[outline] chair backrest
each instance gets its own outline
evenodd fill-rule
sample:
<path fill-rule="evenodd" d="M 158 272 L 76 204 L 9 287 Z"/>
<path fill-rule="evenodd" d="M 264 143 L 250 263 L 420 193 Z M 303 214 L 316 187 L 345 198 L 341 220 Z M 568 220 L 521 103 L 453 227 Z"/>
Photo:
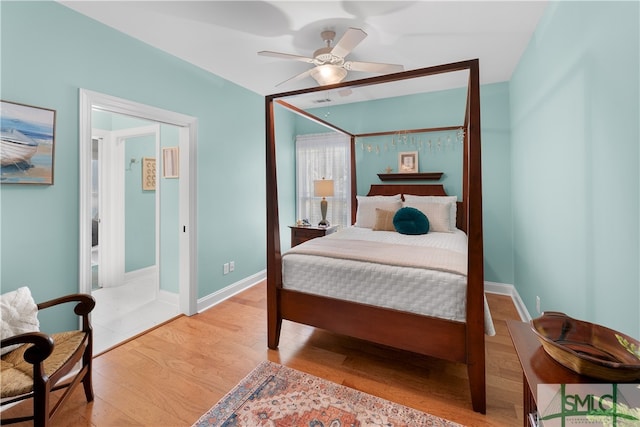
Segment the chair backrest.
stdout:
<path fill-rule="evenodd" d="M 38 304 L 31 302 L 23 304 L 23 300 L 13 294 L 8 298 L 2 297 L 3 315 L 12 311 L 15 317 L 20 317 L 21 307 L 26 306 L 29 314 L 35 309 L 35 317 L 37 323 L 37 312 L 47 308 L 67 303 L 74 303 L 73 312 L 82 318 L 82 329 L 48 335 L 38 331 L 25 332 L 2 339 L 2 392 L 2 406 L 30 398 L 34 399 L 32 415 L 25 415 L 22 405 L 3 411 L 2 424 L 28 420 L 34 420 L 34 426 L 48 426 L 51 419 L 69 397 L 77 385 L 82 383 L 87 401 L 93 401 L 93 392 L 91 380 L 93 341 L 92 329 L 90 323 L 89 314 L 95 306 L 95 301 L 91 295 L 81 294 L 73 294 Z M 50 392 L 55 389 L 65 389 L 55 404 L 50 406 Z M 67 382 L 62 380 L 73 372 L 74 378 Z M 80 370 L 75 373 L 78 363 L 82 363 Z M 17 417 L 12 416 L 15 409 Z"/>

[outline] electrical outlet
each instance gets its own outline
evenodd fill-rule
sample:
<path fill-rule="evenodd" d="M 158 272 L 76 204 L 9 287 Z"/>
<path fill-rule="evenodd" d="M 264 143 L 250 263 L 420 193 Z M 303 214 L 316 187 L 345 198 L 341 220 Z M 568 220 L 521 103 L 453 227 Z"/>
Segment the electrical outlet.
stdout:
<path fill-rule="evenodd" d="M 235 261 L 231 261 L 229 264 L 229 271 L 232 272 L 235 270 Z"/>
<path fill-rule="evenodd" d="M 536 309 L 538 314 L 542 313 L 541 312 L 541 301 L 539 296 L 536 296 Z"/>
<path fill-rule="evenodd" d="M 225 274 L 225 275 L 229 273 L 229 263 L 224 263 L 223 266 L 223 274 Z"/>

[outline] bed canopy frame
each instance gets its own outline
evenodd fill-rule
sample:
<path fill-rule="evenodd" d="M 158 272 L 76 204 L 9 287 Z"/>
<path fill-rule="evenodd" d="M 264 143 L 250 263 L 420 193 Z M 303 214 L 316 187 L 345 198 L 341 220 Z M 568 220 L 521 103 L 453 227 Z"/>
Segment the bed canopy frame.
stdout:
<path fill-rule="evenodd" d="M 267 265 L 268 347 L 275 350 L 278 346 L 282 320 L 286 319 L 389 346 L 443 359 L 466 364 L 469 378 L 472 405 L 475 412 L 486 413 L 485 359 L 484 338 L 484 292 L 480 120 L 479 60 L 464 61 L 346 82 L 333 85 L 281 93 L 265 96 L 266 128 Z M 294 112 L 351 137 L 351 166 L 352 222 L 355 222 L 356 206 L 355 139 L 369 134 L 353 134 L 307 112 L 289 103 L 288 98 L 315 92 L 346 88 L 357 88 L 455 72 L 468 71 L 467 95 L 464 124 L 455 128 L 464 128 L 463 145 L 462 201 L 458 203 L 458 226 L 468 234 L 468 262 L 466 312 L 466 321 L 462 323 L 371 306 L 288 290 L 282 287 L 282 258 L 279 221 L 274 104 L 278 104 Z M 442 186 L 399 185 L 382 187 L 379 191 L 386 192 L 392 187 L 403 193 L 412 193 L 412 188 Z M 419 131 L 436 131 L 443 128 L 430 128 Z M 322 309 L 330 303 L 333 310 Z M 413 194 L 435 194 L 418 192 Z"/>

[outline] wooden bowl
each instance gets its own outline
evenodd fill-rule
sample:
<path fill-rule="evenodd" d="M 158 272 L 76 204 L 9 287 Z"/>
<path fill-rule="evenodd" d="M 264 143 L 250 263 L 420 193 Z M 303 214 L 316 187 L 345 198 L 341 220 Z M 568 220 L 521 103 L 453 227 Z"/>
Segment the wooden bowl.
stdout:
<path fill-rule="evenodd" d="M 628 336 L 607 328 L 594 324 L 574 319 L 560 312 L 544 312 L 541 317 L 531 320 L 531 328 L 537 336 L 547 354 L 564 366 L 579 374 L 613 382 L 629 382 L 640 379 L 640 342 Z"/>

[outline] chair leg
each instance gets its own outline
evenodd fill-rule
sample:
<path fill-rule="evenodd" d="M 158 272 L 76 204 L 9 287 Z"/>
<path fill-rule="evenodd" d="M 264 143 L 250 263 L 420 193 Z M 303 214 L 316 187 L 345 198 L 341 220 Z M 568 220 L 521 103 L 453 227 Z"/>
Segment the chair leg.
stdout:
<path fill-rule="evenodd" d="M 85 394 L 87 402 L 91 402 L 94 400 L 94 396 L 92 386 L 91 370 L 89 370 L 86 374 L 82 381 Z"/>
<path fill-rule="evenodd" d="M 89 344 L 85 350 L 83 357 L 83 364 L 87 367 L 87 371 L 84 376 L 82 381 L 85 394 L 88 403 L 94 401 L 94 395 L 92 385 L 92 341 L 90 338 Z"/>
<path fill-rule="evenodd" d="M 34 385 L 33 405 L 34 427 L 48 427 L 49 425 L 50 412 L 49 403 L 50 386 L 48 382 L 44 384 L 36 381 Z"/>

